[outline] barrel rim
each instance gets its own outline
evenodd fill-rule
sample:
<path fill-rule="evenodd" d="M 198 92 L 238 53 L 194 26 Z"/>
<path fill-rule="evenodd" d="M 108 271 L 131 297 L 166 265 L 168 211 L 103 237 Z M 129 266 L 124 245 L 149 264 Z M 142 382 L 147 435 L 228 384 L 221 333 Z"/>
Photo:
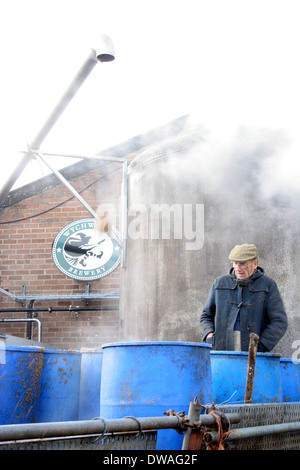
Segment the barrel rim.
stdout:
<path fill-rule="evenodd" d="M 64 355 L 71 354 L 69 355 L 79 354 L 80 356 L 81 352 L 78 350 L 73 350 L 55 349 L 45 349 L 44 352 L 44 354 L 59 354 Z"/>
<path fill-rule="evenodd" d="M 300 359 L 286 358 L 285 359 L 284 357 L 280 359 L 281 362 L 294 363 L 292 364 L 299 365 L 300 363 Z"/>
<path fill-rule="evenodd" d="M 36 346 L 32 346 L 12 345 L 1 345 L 0 343 L 0 350 L 6 351 L 9 352 L 21 352 L 19 353 L 28 352 L 44 352 L 45 348 L 43 347 Z"/>
<path fill-rule="evenodd" d="M 247 356 L 249 355 L 248 351 L 235 351 L 217 350 L 213 350 L 209 352 L 215 355 L 219 355 L 238 356 Z M 256 355 L 260 357 L 268 357 L 281 358 L 281 355 L 277 353 L 261 352 L 257 352 L 257 354 Z"/>
<path fill-rule="evenodd" d="M 122 342 L 110 343 L 106 343 L 102 345 L 102 349 L 108 348 L 111 347 L 124 347 L 145 346 L 181 346 L 198 347 L 202 347 L 206 348 L 211 349 L 211 344 L 193 342 L 171 341 L 142 341 L 140 342 Z"/>

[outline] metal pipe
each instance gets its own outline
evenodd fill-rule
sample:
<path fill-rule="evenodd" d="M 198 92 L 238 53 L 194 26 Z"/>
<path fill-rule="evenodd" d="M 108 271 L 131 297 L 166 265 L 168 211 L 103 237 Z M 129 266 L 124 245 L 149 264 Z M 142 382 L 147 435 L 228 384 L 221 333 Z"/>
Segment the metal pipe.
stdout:
<path fill-rule="evenodd" d="M 88 57 L 76 76 L 73 80 L 64 94 L 61 98 L 44 124 L 36 136 L 29 146 L 38 149 L 61 115 L 84 81 L 97 63 L 96 51 L 92 50 Z M 32 157 L 32 152 L 27 152 L 23 157 L 17 166 L 6 181 L 0 193 L 0 205 L 6 197 L 13 185 L 25 168 Z"/>
<path fill-rule="evenodd" d="M 105 419 L 100 417 L 92 420 L 59 422 L 35 423 L 0 425 L 0 442 L 5 441 L 26 439 L 45 438 L 68 436 L 85 435 L 100 434 L 104 433 L 108 434 L 113 433 L 141 431 L 147 431 L 159 429 L 175 429 L 184 426 L 185 417 L 173 416 L 138 418 L 127 416 L 125 418 L 119 419 Z M 212 415 L 201 415 L 201 424 L 206 425 L 212 424 L 215 420 Z"/>
<path fill-rule="evenodd" d="M 87 78 L 98 62 L 95 50 L 91 49 L 89 54 L 85 61 L 58 102 L 42 127 L 30 145 L 30 148 L 34 148 L 39 149 L 41 144 L 47 136 L 67 107 L 82 85 Z"/>
<path fill-rule="evenodd" d="M 94 218 L 95 219 L 97 219 L 97 214 L 73 187 L 68 181 L 59 171 L 54 168 L 43 158 L 41 153 L 36 151 L 35 150 L 35 155 L 39 158 L 40 158 L 42 162 L 48 166 L 48 167 L 57 177 L 71 192 L 79 201 L 90 213 Z M 122 242 L 120 242 L 116 236 L 112 233 L 112 235 L 114 239 L 121 248 L 122 248 Z"/>
<path fill-rule="evenodd" d="M 115 59 L 115 55 L 113 43 L 109 37 L 105 35 L 100 35 L 100 40 L 98 45 L 98 49 L 96 52 L 95 50 L 97 59 L 101 62 L 109 62 L 114 60 Z"/>
<path fill-rule="evenodd" d="M 18 313 L 22 312 L 26 313 L 33 312 L 58 312 L 63 312 L 70 311 L 68 312 L 87 311 L 107 311 L 114 310 L 118 309 L 118 306 L 106 307 L 94 307 L 90 308 L 80 307 L 75 307 L 71 306 L 68 308 L 57 308 L 53 307 L 43 308 L 26 308 L 22 309 L 14 308 L 8 308 L 0 309 L 0 313 Z"/>
<path fill-rule="evenodd" d="M 79 89 L 94 68 L 98 61 L 103 62 L 107 62 L 114 59 L 114 53 L 112 44 L 110 38 L 102 34 L 100 37 L 101 46 L 101 50 L 96 52 L 93 48 L 87 58 L 63 95 L 38 133 L 29 146 L 30 148 L 39 149 L 42 143 Z M 29 150 L 23 157 L 17 166 L 0 189 L 0 204 L 4 201 L 11 188 L 25 168 L 32 157 L 32 154 Z"/>
<path fill-rule="evenodd" d="M 127 177 L 128 163 L 126 159 L 123 163 L 123 168 L 122 191 L 122 220 L 121 224 L 122 228 L 122 236 L 121 234 L 122 242 L 122 252 L 121 267 L 124 268 L 126 267 L 127 245 L 127 241 L 128 219 L 128 181 Z"/>
<path fill-rule="evenodd" d="M 42 154 L 47 156 L 64 157 L 69 158 L 88 159 L 101 160 L 113 162 L 116 162 L 123 163 L 128 161 L 124 158 L 112 157 L 97 155 L 92 155 L 72 154 L 61 154 L 46 152 L 43 151 Z M 31 150 L 33 154 L 34 153 L 39 152 L 33 148 Z M 19 153 L 26 153 L 29 151 L 19 151 Z"/>
<path fill-rule="evenodd" d="M 197 396 L 194 401 L 195 402 L 190 402 L 188 414 L 188 418 L 190 423 L 193 423 L 199 420 L 200 414 L 202 407 L 200 403 L 198 401 Z M 188 450 L 191 438 L 192 432 L 192 428 L 190 427 L 189 426 L 185 433 L 182 446 L 182 450 Z"/>
<path fill-rule="evenodd" d="M 36 318 L 18 319 L 19 318 L 14 319 L 0 318 L 0 322 L 12 322 L 10 323 L 17 322 L 36 322 L 38 325 L 38 341 L 41 342 L 42 336 L 42 326 L 40 320 L 36 319 Z"/>
<path fill-rule="evenodd" d="M 32 423 L 12 425 L 4 425 L 0 426 L 0 441 L 4 441 L 39 438 L 45 438 L 65 436 L 88 435 L 93 434 L 112 433 L 138 431 L 143 431 L 157 429 L 174 429 L 179 426 L 183 418 L 175 416 L 170 417 L 128 418 L 107 420 L 102 418 L 86 421 L 48 422 L 50 423 Z"/>
<path fill-rule="evenodd" d="M 216 425 L 216 421 L 214 416 L 211 414 L 202 414 L 204 415 L 200 415 L 199 422 L 200 426 L 212 426 Z M 224 414 L 229 424 L 235 424 L 240 422 L 240 415 L 237 413 L 231 413 L 227 414 Z"/>
<path fill-rule="evenodd" d="M 4 289 L 3 290 L 0 286 L 0 292 L 5 295 L 14 300 L 15 300 L 15 296 L 8 291 Z"/>
<path fill-rule="evenodd" d="M 48 167 L 57 177 L 70 191 L 79 201 L 90 213 L 94 218 L 98 218 L 96 213 L 81 196 L 72 186 L 64 176 L 57 170 L 53 167 L 43 158 L 41 153 L 40 153 L 36 151 L 34 153 L 42 162 L 48 166 Z"/>
<path fill-rule="evenodd" d="M 262 437 L 266 435 L 270 435 L 283 433 L 294 432 L 300 432 L 300 422 L 292 422 L 290 423 L 285 423 L 269 425 L 252 427 L 246 428 L 240 428 L 232 430 L 232 432 L 226 436 L 226 440 L 230 441 L 235 440 L 251 438 L 258 437 Z M 207 432 L 204 437 L 205 441 L 213 444 L 218 442 L 218 432 L 213 431 L 211 432 Z"/>
<path fill-rule="evenodd" d="M 122 163 L 123 174 L 122 185 L 122 232 L 121 243 L 119 240 L 113 233 L 111 234 L 113 238 L 123 250 L 122 251 L 121 267 L 125 267 L 126 263 L 126 255 L 127 233 L 127 173 L 128 163 L 126 159 L 117 158 L 113 157 L 76 155 L 67 154 L 42 153 L 37 150 L 31 149 L 32 154 L 40 158 L 57 177 L 72 193 L 79 201 L 91 214 L 95 218 L 97 218 L 96 213 L 64 177 L 59 171 L 54 169 L 43 157 L 44 155 L 86 159 L 92 159 L 104 161 L 117 162 Z"/>
<path fill-rule="evenodd" d="M 26 295 L 20 296 L 10 293 L 4 289 L 0 287 L 0 293 L 5 295 L 17 302 L 23 303 L 23 302 L 32 300 L 39 301 L 43 301 L 66 300 L 79 300 L 86 301 L 100 299 L 119 299 L 119 291 L 114 291 L 110 293 L 104 294 L 81 294 L 59 295 L 48 295 L 40 296 Z"/>

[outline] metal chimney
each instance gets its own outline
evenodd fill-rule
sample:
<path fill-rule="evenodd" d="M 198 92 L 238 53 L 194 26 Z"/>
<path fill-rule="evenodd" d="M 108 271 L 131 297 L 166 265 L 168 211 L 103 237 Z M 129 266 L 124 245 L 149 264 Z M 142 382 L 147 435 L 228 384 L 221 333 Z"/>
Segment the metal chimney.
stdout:
<path fill-rule="evenodd" d="M 101 35 L 101 36 L 98 48 L 96 52 L 97 59 L 101 62 L 109 62 L 114 60 L 115 56 L 113 44 L 111 40 L 108 36 L 104 35 Z"/>
<path fill-rule="evenodd" d="M 115 57 L 113 45 L 109 37 L 105 35 L 101 35 L 97 51 L 93 49 L 63 95 L 42 127 L 34 139 L 29 145 L 29 149 L 38 150 L 42 143 L 64 111 L 83 83 L 96 65 L 98 61 L 103 62 L 113 61 Z M 0 206 L 6 197 L 14 184 L 33 156 L 33 155 L 30 151 L 24 155 L 17 166 L 8 177 L 6 181 L 0 190 Z"/>

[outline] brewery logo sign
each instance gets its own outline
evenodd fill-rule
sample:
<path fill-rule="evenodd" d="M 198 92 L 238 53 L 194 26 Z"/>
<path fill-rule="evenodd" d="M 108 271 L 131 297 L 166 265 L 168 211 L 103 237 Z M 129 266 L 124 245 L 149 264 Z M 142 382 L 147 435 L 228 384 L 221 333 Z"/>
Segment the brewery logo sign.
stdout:
<path fill-rule="evenodd" d="M 73 222 L 64 227 L 57 235 L 54 240 L 52 247 L 52 258 L 57 268 L 67 276 L 78 280 L 87 281 L 96 280 L 109 274 L 117 267 L 120 261 L 120 248 L 116 241 L 111 238 L 106 232 L 100 232 L 94 229 L 94 219 L 81 219 Z M 118 231 L 114 228 L 114 232 L 118 236 Z"/>

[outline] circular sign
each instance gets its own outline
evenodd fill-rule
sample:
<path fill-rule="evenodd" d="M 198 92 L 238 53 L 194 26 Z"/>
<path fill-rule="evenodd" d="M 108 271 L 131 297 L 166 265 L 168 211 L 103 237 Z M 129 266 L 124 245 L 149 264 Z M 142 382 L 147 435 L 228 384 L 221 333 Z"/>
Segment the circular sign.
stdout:
<path fill-rule="evenodd" d="M 94 219 L 82 219 L 70 223 L 59 232 L 54 240 L 52 247 L 52 256 L 56 267 L 66 275 L 74 279 L 85 281 L 95 280 L 105 276 L 114 270 L 118 265 L 120 261 L 120 246 L 105 232 L 100 232 L 94 229 Z M 115 228 L 113 232 L 117 232 Z"/>

